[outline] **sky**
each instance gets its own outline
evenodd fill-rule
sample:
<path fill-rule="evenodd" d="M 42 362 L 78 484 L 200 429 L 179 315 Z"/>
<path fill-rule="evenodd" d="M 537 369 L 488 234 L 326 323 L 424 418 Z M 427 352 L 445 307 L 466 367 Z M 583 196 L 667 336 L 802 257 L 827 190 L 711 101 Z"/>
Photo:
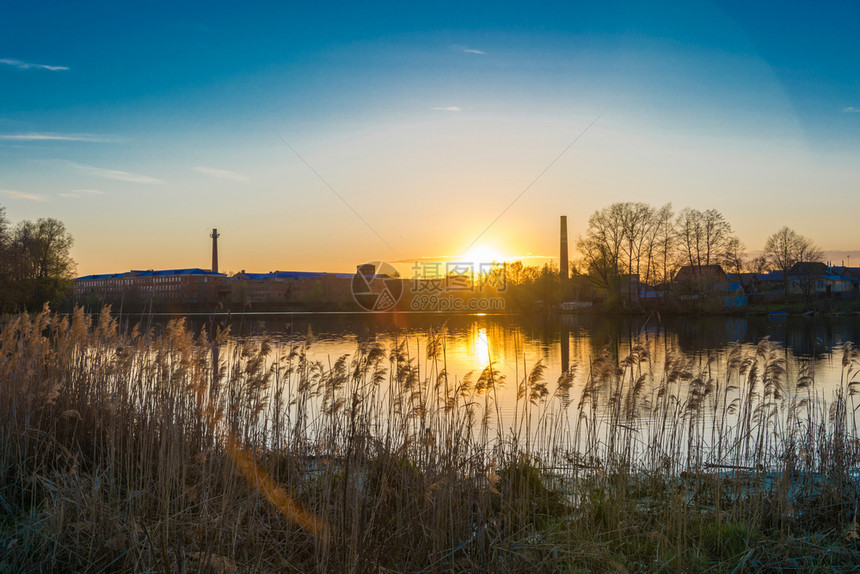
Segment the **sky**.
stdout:
<path fill-rule="evenodd" d="M 0 202 L 12 222 L 43 217 L 60 218 L 76 240 L 72 253 L 79 274 L 210 266 L 211 228 L 218 228 L 221 272 L 289 270 L 349 272 L 365 261 L 409 262 L 421 259 L 501 256 L 539 262 L 558 253 L 558 215 L 567 215 L 572 239 L 584 233 L 590 214 L 619 200 L 721 211 L 750 251 L 761 250 L 767 236 L 786 224 L 833 254 L 860 249 L 855 225 L 860 209 L 860 62 L 856 30 L 860 9 L 856 2 L 565 2 L 336 2 L 300 3 L 22 2 L 3 6 L 0 21 Z"/>

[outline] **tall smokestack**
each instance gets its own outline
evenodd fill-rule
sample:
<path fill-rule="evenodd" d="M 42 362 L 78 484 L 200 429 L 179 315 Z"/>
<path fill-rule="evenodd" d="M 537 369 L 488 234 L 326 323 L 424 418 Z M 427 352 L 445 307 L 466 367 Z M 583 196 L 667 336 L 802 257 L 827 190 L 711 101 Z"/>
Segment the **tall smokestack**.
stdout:
<path fill-rule="evenodd" d="M 212 239 L 212 264 L 211 268 L 212 272 L 217 273 L 218 271 L 218 255 L 217 240 L 219 236 L 216 228 L 213 228 L 212 232 L 210 236 Z"/>
<path fill-rule="evenodd" d="M 563 214 L 560 218 L 560 262 L 559 267 L 560 277 L 563 281 L 569 278 L 568 244 L 567 223 L 567 218 Z"/>

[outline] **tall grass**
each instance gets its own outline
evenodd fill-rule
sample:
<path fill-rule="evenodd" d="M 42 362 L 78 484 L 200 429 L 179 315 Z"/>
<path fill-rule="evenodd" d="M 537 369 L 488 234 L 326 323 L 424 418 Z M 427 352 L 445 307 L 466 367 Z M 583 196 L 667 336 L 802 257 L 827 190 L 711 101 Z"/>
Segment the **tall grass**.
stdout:
<path fill-rule="evenodd" d="M 492 359 L 481 373 L 449 374 L 445 330 L 430 332 L 425 349 L 400 334 L 388 348 L 373 342 L 359 343 L 354 353 L 323 362 L 311 359 L 312 336 L 298 346 L 275 345 L 265 338 L 238 341 L 222 330 L 193 332 L 179 319 L 159 330 L 121 329 L 107 308 L 95 321 L 79 310 L 67 318 L 45 312 L 11 318 L 0 339 L 0 571 L 80 572 L 499 571 L 667 571 L 809 568 L 851 569 L 856 566 L 859 446 L 855 414 L 860 352 L 849 343 L 843 348 L 843 376 L 832 397 L 818 388 L 810 365 L 788 382 L 784 355 L 776 344 L 764 339 L 750 352 L 737 345 L 722 357 L 694 358 L 670 352 L 659 365 L 645 342 L 637 342 L 625 358 L 605 351 L 548 383 L 543 363 L 523 364 L 514 381 L 505 381 Z M 516 389 L 512 415 L 499 408 L 501 386 Z"/>

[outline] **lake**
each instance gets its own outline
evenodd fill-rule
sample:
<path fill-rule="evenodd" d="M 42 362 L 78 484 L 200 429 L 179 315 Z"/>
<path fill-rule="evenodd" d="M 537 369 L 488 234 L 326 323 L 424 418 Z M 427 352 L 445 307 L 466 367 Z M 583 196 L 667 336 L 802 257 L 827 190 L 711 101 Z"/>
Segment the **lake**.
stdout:
<path fill-rule="evenodd" d="M 648 350 L 648 363 L 658 379 L 668 355 L 682 354 L 704 367 L 709 357 L 716 359 L 711 367 L 718 376 L 728 350 L 738 342 L 750 354 L 761 339 L 768 338 L 782 347 L 786 364 L 785 384 L 790 391 L 802 370 L 814 373 L 817 391 L 828 400 L 839 384 L 842 373 L 842 347 L 845 342 L 860 341 L 860 317 L 853 315 L 840 316 L 794 317 L 774 321 L 766 317 L 703 317 L 646 315 L 619 317 L 592 315 L 561 315 L 553 316 L 514 314 L 448 315 L 417 313 L 328 313 L 248 314 L 187 316 L 192 327 L 229 325 L 233 337 L 240 339 L 267 337 L 286 346 L 310 343 L 307 357 L 331 366 L 340 356 L 353 354 L 361 343 L 376 342 L 389 349 L 395 344 L 405 344 L 405 350 L 424 376 L 433 376 L 445 367 L 450 378 L 461 381 L 470 371 L 476 378 L 491 361 L 505 381 L 499 388 L 498 403 L 503 412 L 510 412 L 516 400 L 516 383 L 540 361 L 545 368 L 544 377 L 550 388 L 567 368 L 575 368 L 573 395 L 586 383 L 591 361 L 606 351 L 618 359 L 626 358 L 637 341 Z M 426 352 L 430 333 L 444 330 L 443 351 L 429 364 Z M 156 326 L 167 320 L 167 316 L 147 316 Z M 124 319 L 134 323 L 133 315 Z"/>

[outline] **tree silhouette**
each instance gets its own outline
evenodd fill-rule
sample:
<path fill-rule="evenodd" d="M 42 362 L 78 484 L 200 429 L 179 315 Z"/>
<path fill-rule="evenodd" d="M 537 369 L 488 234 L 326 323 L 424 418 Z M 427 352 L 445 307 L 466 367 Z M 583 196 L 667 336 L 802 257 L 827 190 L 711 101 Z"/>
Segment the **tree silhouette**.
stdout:
<path fill-rule="evenodd" d="M 783 272 L 785 297 L 788 297 L 789 289 L 788 271 L 797 263 L 814 263 L 823 261 L 823 251 L 814 244 L 810 239 L 785 226 L 767 238 L 764 248 L 764 255 L 772 269 Z"/>
<path fill-rule="evenodd" d="M 53 218 L 40 218 L 35 222 L 23 220 L 10 231 L 5 215 L 5 210 L 0 208 L 0 282 L 0 310 L 13 311 L 25 307 L 37 309 L 47 302 L 56 307 L 69 296 L 76 265 L 70 254 L 73 238 L 61 221 Z"/>

